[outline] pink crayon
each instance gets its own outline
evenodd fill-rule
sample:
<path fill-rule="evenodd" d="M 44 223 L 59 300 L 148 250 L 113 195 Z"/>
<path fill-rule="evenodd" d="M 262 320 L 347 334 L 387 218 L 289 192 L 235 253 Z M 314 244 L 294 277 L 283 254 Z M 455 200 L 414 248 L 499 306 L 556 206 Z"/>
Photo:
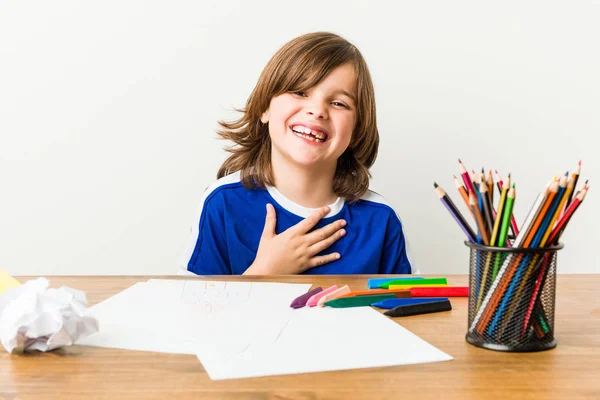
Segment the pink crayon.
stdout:
<path fill-rule="evenodd" d="M 330 301 L 350 292 L 350 288 L 346 285 L 321 297 L 318 301 L 318 306 L 323 307 L 325 302 Z"/>
<path fill-rule="evenodd" d="M 310 307 L 313 307 L 317 305 L 319 300 L 325 295 L 334 291 L 338 289 L 337 285 L 334 285 L 320 292 L 315 294 L 307 300 L 306 305 Z"/>

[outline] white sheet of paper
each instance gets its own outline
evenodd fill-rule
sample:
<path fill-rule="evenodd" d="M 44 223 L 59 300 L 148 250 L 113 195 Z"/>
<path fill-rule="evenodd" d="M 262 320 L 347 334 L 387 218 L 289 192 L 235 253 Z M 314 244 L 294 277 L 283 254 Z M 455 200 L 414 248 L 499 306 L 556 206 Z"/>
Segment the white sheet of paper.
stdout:
<path fill-rule="evenodd" d="M 288 320 L 289 306 L 292 300 L 310 289 L 311 284 L 298 284 L 255 282 L 235 282 L 184 280 L 166 280 L 152 279 L 147 282 L 140 282 L 89 309 L 87 314 L 96 317 L 100 325 L 99 332 L 76 343 L 83 345 L 172 353 L 195 354 L 198 347 L 207 345 L 216 349 L 237 349 L 241 351 L 252 344 L 271 343 Z"/>
<path fill-rule="evenodd" d="M 288 322 L 275 340 L 252 344 L 243 349 L 205 346 L 199 349 L 197 355 L 211 379 L 215 380 L 338 370 L 424 363 L 451 360 L 452 357 L 436 348 L 391 320 L 369 307 L 335 309 L 331 308 L 302 308 L 288 313 Z"/>

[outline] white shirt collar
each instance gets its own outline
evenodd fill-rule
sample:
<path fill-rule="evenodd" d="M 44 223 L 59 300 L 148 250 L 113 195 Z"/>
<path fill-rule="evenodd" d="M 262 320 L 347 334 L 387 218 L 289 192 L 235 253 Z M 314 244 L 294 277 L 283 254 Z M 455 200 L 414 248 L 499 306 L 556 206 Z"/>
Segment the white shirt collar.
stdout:
<path fill-rule="evenodd" d="M 291 201 L 278 191 L 275 187 L 269 185 L 265 185 L 269 193 L 278 204 L 288 211 L 305 219 L 320 208 L 308 208 Z M 345 203 L 345 199 L 339 196 L 334 203 L 328 205 L 330 211 L 324 218 L 332 217 L 339 213 L 342 209 Z"/>

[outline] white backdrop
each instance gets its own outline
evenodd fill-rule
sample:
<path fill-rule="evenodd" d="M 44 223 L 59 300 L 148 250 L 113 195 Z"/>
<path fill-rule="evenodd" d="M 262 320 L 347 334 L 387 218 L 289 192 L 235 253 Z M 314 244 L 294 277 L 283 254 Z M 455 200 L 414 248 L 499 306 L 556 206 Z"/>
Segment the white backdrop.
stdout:
<path fill-rule="evenodd" d="M 341 34 L 360 48 L 370 67 L 375 84 L 381 144 L 371 187 L 384 195 L 400 214 L 422 273 L 448 274 L 468 272 L 468 252 L 461 232 L 433 192 L 433 180 L 448 190 L 464 212 L 451 180 L 459 157 L 471 168 L 497 168 L 503 177 L 510 171 L 517 185 L 516 218 L 521 223 L 536 195 L 553 175 L 574 169 L 577 159 L 583 159 L 583 178 L 591 178 L 592 190 L 564 236 L 565 248 L 559 255 L 559 273 L 599 273 L 600 261 L 597 250 L 599 210 L 596 182 L 600 180 L 599 136 L 600 132 L 600 5 L 598 1 L 555 2 L 509 1 L 491 3 L 476 1 L 308 1 L 289 3 L 274 1 L 19 1 L 0 2 L 0 267 L 11 274 L 173 274 L 188 239 L 190 225 L 203 190 L 215 179 L 225 144 L 215 138 L 216 120 L 235 116 L 228 110 L 243 106 L 267 60 L 287 41 L 306 32 L 325 30 Z"/>

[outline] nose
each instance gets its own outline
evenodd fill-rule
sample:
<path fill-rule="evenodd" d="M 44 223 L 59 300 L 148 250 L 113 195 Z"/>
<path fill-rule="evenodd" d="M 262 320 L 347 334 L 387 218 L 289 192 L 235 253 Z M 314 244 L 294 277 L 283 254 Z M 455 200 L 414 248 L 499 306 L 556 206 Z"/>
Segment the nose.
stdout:
<path fill-rule="evenodd" d="M 327 110 L 326 106 L 323 101 L 317 100 L 316 99 L 308 105 L 307 104 L 306 113 L 314 118 L 319 119 L 326 119 L 327 117 Z"/>

